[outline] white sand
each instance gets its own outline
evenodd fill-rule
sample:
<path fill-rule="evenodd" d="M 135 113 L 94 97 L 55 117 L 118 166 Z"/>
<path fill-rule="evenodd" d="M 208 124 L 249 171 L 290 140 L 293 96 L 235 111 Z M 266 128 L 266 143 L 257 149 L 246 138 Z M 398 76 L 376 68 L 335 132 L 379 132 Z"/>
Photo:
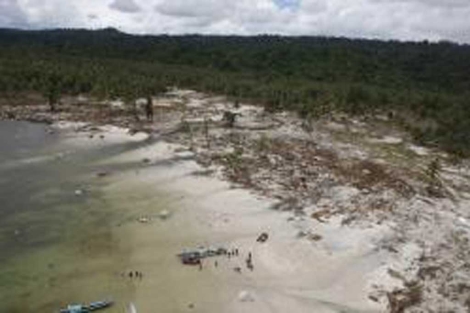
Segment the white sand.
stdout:
<path fill-rule="evenodd" d="M 230 188 L 229 184 L 211 177 L 196 176 L 191 174 L 203 169 L 192 160 L 179 160 L 180 146 L 160 142 L 122 155 L 110 162 L 138 162 L 147 157 L 152 163 L 137 173 L 112 178 L 124 181 L 127 186 L 146 188 L 153 186 L 160 192 L 171 195 L 174 200 L 166 203 L 176 211 L 168 223 L 187 223 L 187 229 L 177 229 L 179 241 L 204 245 L 217 244 L 229 247 L 238 247 L 244 256 L 233 260 L 221 259 L 218 269 L 210 263 L 211 270 L 201 272 L 196 283 L 201 292 L 200 299 L 191 298 L 184 285 L 172 290 L 181 295 L 184 304 L 186 294 L 188 303 L 194 303 L 195 307 L 203 307 L 205 312 L 381 312 L 384 307 L 368 299 L 373 271 L 379 271 L 386 256 L 375 249 L 375 243 L 388 234 L 388 228 L 384 226 L 368 229 L 357 229 L 342 227 L 339 220 L 323 224 L 304 216 L 290 221 L 291 213 L 281 213 L 269 209 L 273 201 L 257 197 L 246 190 Z M 151 229 L 140 230 L 136 227 L 133 231 L 134 240 L 133 257 L 137 266 L 151 263 L 145 270 L 149 280 L 161 270 L 158 256 L 146 247 L 159 243 L 147 237 Z M 171 308 L 172 312 L 183 312 L 186 308 L 155 302 L 155 294 L 161 287 L 150 282 L 136 289 L 135 302 L 140 311 L 146 312 L 156 305 L 167 308 Z M 181 282 L 192 283 L 195 269 L 183 267 L 174 257 L 171 271 L 181 272 Z M 314 242 L 306 238 L 296 238 L 300 230 L 313 232 L 321 236 L 322 240 Z M 245 268 L 244 259 L 252 251 L 255 270 L 251 272 Z M 266 244 L 257 243 L 256 239 L 261 232 L 266 232 L 270 235 Z M 244 291 L 249 292 L 254 301 L 240 301 L 237 296 Z M 184 246 L 178 244 L 167 249 L 175 255 Z M 234 266 L 242 267 L 242 273 L 238 274 L 233 271 Z M 185 231 L 192 237 L 185 239 Z M 177 293 L 171 297 L 180 297 Z M 146 212 L 150 215 L 156 212 Z"/>

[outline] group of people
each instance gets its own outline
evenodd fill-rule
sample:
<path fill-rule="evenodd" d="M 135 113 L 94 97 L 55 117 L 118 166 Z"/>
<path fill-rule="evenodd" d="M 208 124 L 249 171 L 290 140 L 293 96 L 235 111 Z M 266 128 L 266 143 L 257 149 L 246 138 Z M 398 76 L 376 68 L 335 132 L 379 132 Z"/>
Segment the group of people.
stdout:
<path fill-rule="evenodd" d="M 143 277 L 143 273 L 139 271 L 129 271 L 127 275 L 130 279 L 142 279 Z"/>
<path fill-rule="evenodd" d="M 230 258 L 232 256 L 237 256 L 239 255 L 239 251 L 238 248 L 234 248 L 236 249 L 232 249 L 232 250 L 227 252 L 226 255 Z"/>

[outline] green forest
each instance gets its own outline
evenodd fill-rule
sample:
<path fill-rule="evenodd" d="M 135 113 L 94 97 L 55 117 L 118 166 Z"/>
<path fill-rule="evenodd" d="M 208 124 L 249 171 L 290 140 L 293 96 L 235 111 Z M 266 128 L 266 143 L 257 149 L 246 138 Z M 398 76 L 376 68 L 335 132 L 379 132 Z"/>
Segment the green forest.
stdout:
<path fill-rule="evenodd" d="M 333 111 L 345 112 L 352 115 L 387 114 L 413 134 L 414 138 L 421 143 L 439 146 L 457 155 L 466 156 L 470 154 L 470 46 L 446 42 L 406 42 L 317 37 L 256 36 L 252 37 L 187 35 L 183 36 L 140 36 L 125 34 L 111 28 L 100 30 L 57 30 L 29 31 L 0 28 L 0 94 L 9 96 L 25 92 L 37 92 L 52 101 L 64 95 L 89 94 L 102 99 L 122 98 L 128 101 L 160 93 L 168 86 L 196 89 L 200 91 L 227 95 L 237 100 L 258 103 L 270 111 L 286 109 L 296 111 L 303 118 L 316 118 Z"/>

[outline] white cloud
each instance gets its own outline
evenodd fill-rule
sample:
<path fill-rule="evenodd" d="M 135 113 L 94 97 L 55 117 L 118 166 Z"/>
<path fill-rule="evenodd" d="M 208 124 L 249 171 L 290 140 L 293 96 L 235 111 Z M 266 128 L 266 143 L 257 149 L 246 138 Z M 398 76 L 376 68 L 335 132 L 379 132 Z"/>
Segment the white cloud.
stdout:
<path fill-rule="evenodd" d="M 27 26 L 27 15 L 23 11 L 16 0 L 0 0 L 0 27 L 23 27 Z"/>
<path fill-rule="evenodd" d="M 214 19 L 219 19 L 227 17 L 227 14 L 233 11 L 236 5 L 236 1 L 205 0 L 168 0 L 158 3 L 155 7 L 155 9 L 158 13 L 179 18 L 210 17 Z"/>
<path fill-rule="evenodd" d="M 140 11 L 142 9 L 132 0 L 115 0 L 108 6 L 112 9 L 126 13 L 135 13 Z"/>
<path fill-rule="evenodd" d="M 24 13 L 27 19 L 29 27 L 35 28 L 48 27 L 75 27 L 80 25 L 80 15 L 75 14 L 78 10 L 74 1 L 48 0 L 17 0 L 18 5 Z"/>
<path fill-rule="evenodd" d="M 183 33 L 248 34 L 258 34 L 273 33 L 288 35 L 328 35 L 407 40 L 437 40 L 444 39 L 470 43 L 470 0 L 280 0 L 112 0 L 60 0 L 0 0 L 0 26 L 45 28 L 46 27 L 115 27 L 127 32 L 157 34 L 162 33 L 179 34 Z"/>

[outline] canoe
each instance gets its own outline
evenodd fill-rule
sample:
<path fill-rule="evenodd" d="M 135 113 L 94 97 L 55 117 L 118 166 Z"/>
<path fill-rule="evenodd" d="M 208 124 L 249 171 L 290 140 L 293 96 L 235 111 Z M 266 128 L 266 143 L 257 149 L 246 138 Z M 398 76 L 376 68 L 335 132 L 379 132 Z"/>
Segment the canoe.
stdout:
<path fill-rule="evenodd" d="M 109 307 L 114 303 L 111 301 L 103 300 L 105 301 L 99 301 L 90 303 L 90 304 L 88 307 L 89 311 L 93 311 Z"/>
<path fill-rule="evenodd" d="M 90 303 L 88 306 L 79 304 L 71 304 L 66 307 L 68 308 L 62 309 L 60 311 L 60 313 L 87 313 L 98 310 L 106 308 L 112 306 L 113 302 L 113 301 L 104 300 L 102 301 L 98 301 Z"/>

